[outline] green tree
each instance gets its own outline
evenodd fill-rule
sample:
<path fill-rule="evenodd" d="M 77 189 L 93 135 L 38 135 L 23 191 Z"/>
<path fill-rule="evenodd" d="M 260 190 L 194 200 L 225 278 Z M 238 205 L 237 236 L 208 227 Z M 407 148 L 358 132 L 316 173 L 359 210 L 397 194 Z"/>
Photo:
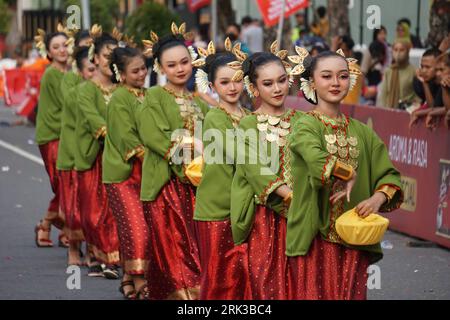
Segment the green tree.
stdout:
<path fill-rule="evenodd" d="M 170 33 L 170 27 L 172 22 L 181 23 L 180 17 L 169 10 L 166 6 L 153 2 L 144 2 L 141 6 L 128 17 L 125 22 L 125 33 L 134 36 L 137 43 L 144 39 L 149 39 L 149 34 L 151 30 L 155 31 L 160 37 Z"/>
<path fill-rule="evenodd" d="M 118 19 L 119 13 L 119 4 L 118 0 L 90 0 L 91 25 L 96 23 L 102 26 L 104 31 L 112 31 Z M 63 0 L 64 9 L 71 5 L 77 5 L 81 7 L 81 0 Z"/>
<path fill-rule="evenodd" d="M 7 1 L 3 0 L 0 0 L 0 35 L 5 35 L 9 32 L 11 19 L 11 15 L 8 9 L 8 5 Z"/>

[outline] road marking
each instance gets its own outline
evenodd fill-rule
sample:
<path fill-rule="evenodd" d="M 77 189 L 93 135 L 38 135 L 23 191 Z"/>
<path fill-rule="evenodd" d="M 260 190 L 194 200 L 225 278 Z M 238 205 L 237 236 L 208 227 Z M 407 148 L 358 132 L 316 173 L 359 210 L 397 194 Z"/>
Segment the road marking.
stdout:
<path fill-rule="evenodd" d="M 44 163 L 42 159 L 41 158 L 34 155 L 15 146 L 8 143 L 0 139 L 0 147 L 2 147 L 11 151 L 40 165 L 44 166 Z"/>

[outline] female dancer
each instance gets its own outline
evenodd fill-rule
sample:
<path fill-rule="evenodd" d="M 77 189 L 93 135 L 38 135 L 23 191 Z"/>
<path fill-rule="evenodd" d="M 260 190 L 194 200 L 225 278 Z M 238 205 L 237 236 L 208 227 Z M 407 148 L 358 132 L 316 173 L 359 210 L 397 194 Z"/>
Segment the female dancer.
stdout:
<path fill-rule="evenodd" d="M 40 90 L 39 105 L 36 122 L 36 140 L 44 162 L 46 170 L 49 176 L 51 186 L 54 196 L 49 205 L 46 215 L 35 228 L 36 240 L 37 247 L 53 247 L 50 237 L 51 224 L 61 230 L 64 228 L 64 217 L 59 212 L 59 192 L 58 177 L 56 168 L 56 164 L 61 127 L 61 113 L 63 101 L 60 85 L 67 68 L 68 54 L 66 41 L 68 40 L 68 36 L 59 28 L 60 31 L 46 35 L 43 30 L 38 29 L 38 36 L 36 36 L 37 45 L 42 56 L 47 57 L 51 63 L 42 77 Z M 60 246 L 68 245 L 62 241 L 66 236 L 61 232 L 59 236 Z"/>
<path fill-rule="evenodd" d="M 202 269 L 200 291 L 200 299 L 226 299 L 239 300 L 251 298 L 248 277 L 247 250 L 246 244 L 235 246 L 232 239 L 230 220 L 230 201 L 232 180 L 235 171 L 234 158 L 234 132 L 241 119 L 248 113 L 240 104 L 239 100 L 244 89 L 243 76 L 240 64 L 247 56 L 234 50 L 237 55 L 231 53 L 231 41 L 227 40 L 225 46 L 228 52 L 209 55 L 206 59 L 204 70 L 199 69 L 196 76 L 198 91 L 205 92 L 210 85 L 219 97 L 219 106 L 210 110 L 205 118 L 203 129 L 203 143 L 205 148 L 203 173 L 201 182 L 197 190 L 194 217 L 197 229 L 201 268 Z"/>
<path fill-rule="evenodd" d="M 375 212 L 386 212 L 399 208 L 403 196 L 400 186 L 400 174 L 393 166 L 389 158 L 385 145 L 373 131 L 359 122 L 340 113 L 339 106 L 360 73 L 353 58 L 346 60 L 341 51 L 339 53 L 323 52 L 313 59 L 305 54 L 297 58 L 301 70 L 304 70 L 301 81 L 301 87 L 307 100 L 316 105 L 315 110 L 308 113 L 297 122 L 290 138 L 290 145 L 293 155 L 292 163 L 294 183 L 294 194 L 289 214 L 286 252 L 289 257 L 289 274 L 291 278 L 290 299 L 366 299 L 367 266 L 383 257 L 380 245 L 366 246 L 349 246 L 341 240 L 335 229 L 335 221 L 345 211 L 355 207 L 361 218 Z"/>
<path fill-rule="evenodd" d="M 90 47 L 89 58 L 96 65 L 96 72 L 93 78 L 81 84 L 79 89 L 76 129 L 77 148 L 75 158 L 75 166 L 78 173 L 78 194 L 83 233 L 95 257 L 94 261 L 91 260 L 89 276 L 104 276 L 109 279 L 118 279 L 119 275 L 116 266 L 120 263 L 119 252 L 119 246 L 116 222 L 108 205 L 105 187 L 102 183 L 102 175 L 101 162 L 104 139 L 106 135 L 106 110 L 113 91 L 117 86 L 111 82 L 112 73 L 109 66 L 109 56 L 112 50 L 117 47 L 117 40 L 102 31 L 100 26 L 94 25 L 91 30 L 91 35 L 94 40 Z M 107 267 L 102 270 L 99 262 L 104 263 Z"/>
<path fill-rule="evenodd" d="M 236 244 L 247 242 L 248 246 L 249 273 L 252 298 L 266 300 L 287 298 L 287 259 L 285 254 L 286 217 L 292 191 L 292 179 L 290 161 L 290 153 L 287 142 L 293 123 L 300 117 L 302 113 L 287 109 L 284 105 L 289 89 L 290 78 L 281 59 L 285 52 L 276 52 L 274 43 L 271 53 L 256 53 L 246 60 L 243 66 L 246 77 L 246 87 L 251 97 L 260 97 L 261 105 L 253 114 L 244 118 L 239 125 L 237 153 L 237 168 L 233 181 L 231 203 L 231 220 L 234 240 Z M 246 159 L 243 163 L 239 161 L 239 157 Z M 245 157 L 240 157 L 243 152 Z"/>
<path fill-rule="evenodd" d="M 93 77 L 95 70 L 95 65 L 88 58 L 88 53 L 89 47 L 85 46 L 80 46 L 75 49 L 74 54 L 75 69 L 67 73 L 64 77 L 61 85 L 61 89 L 64 95 L 64 100 L 62 114 L 61 135 L 58 153 L 57 166 L 59 176 L 60 198 L 60 207 L 65 216 L 67 234 L 70 242 L 68 254 L 68 265 L 81 265 L 80 248 L 81 242 L 84 241 L 84 237 L 81 225 L 77 194 L 78 187 L 77 178 L 77 173 L 74 168 L 75 164 L 74 157 L 74 152 L 77 144 L 75 135 L 75 131 L 77 107 L 77 97 L 79 90 L 79 84 L 84 80 L 88 80 Z"/>
<path fill-rule="evenodd" d="M 145 95 L 144 85 L 147 72 L 144 57 L 140 51 L 129 47 L 113 49 L 110 59 L 110 68 L 113 73 L 112 79 L 114 83 L 122 84 L 113 94 L 107 110 L 107 135 L 105 141 L 105 148 L 103 154 L 103 182 L 106 186 L 108 201 L 117 223 L 120 245 L 121 259 L 124 275 L 120 290 L 127 299 L 135 299 L 137 291 L 143 293 L 146 283 L 145 278 L 148 262 L 149 233 L 145 218 L 142 204 L 140 197 L 142 159 L 145 151 L 137 132 L 134 114 L 136 106 L 144 101 Z"/>
<path fill-rule="evenodd" d="M 150 260 L 148 274 L 149 299 L 197 299 L 199 292 L 200 269 L 197 244 L 194 232 L 193 216 L 195 197 L 195 189 L 185 174 L 185 165 L 192 160 L 192 156 L 195 126 L 202 121 L 208 110 L 207 105 L 187 91 L 186 85 L 192 73 L 193 64 L 190 50 L 186 46 L 182 35 L 186 29 L 184 24 L 179 28 L 173 24 L 172 29 L 173 34 L 160 39 L 152 32 L 152 41 L 147 42 L 152 48 L 156 69 L 166 76 L 168 82 L 164 87 L 158 86 L 150 88 L 147 92 L 144 102 L 138 107 L 136 117 L 139 134 L 145 147 L 149 149 L 144 158 L 142 179 L 141 200 L 145 201 L 144 209 L 150 229 Z"/>

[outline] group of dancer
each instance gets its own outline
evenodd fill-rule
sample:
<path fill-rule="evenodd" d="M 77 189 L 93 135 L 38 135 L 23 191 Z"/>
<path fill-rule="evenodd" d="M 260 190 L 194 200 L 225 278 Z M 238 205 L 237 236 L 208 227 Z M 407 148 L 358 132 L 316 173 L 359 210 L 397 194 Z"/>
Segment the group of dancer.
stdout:
<path fill-rule="evenodd" d="M 60 26 L 58 32 L 49 34 L 39 29 L 36 39 L 38 48 L 51 62 L 42 79 L 35 136 L 55 195 L 44 218 L 36 227 L 36 242 L 39 247 L 51 247 L 50 230 L 52 225 L 62 230 L 60 244 L 67 237 L 68 265 L 87 263 L 89 275 L 118 280 L 120 267 L 123 271 L 120 290 L 127 299 L 236 299 L 366 299 L 367 267 L 382 258 L 381 244 L 366 246 L 349 245 L 340 238 L 335 227 L 336 218 L 353 207 L 362 218 L 374 212 L 387 212 L 399 208 L 403 198 L 399 172 L 393 167 L 384 143 L 370 128 L 340 113 L 339 106 L 360 73 L 353 59 L 346 59 L 342 52 L 324 52 L 313 59 L 304 48 L 296 47 L 297 55 L 290 56 L 274 42 L 269 51 L 247 56 L 227 38 L 224 44 L 210 43 L 206 49 L 188 47 L 185 43 L 186 24 L 172 24 L 171 33 L 162 37 L 150 31 L 150 40 L 143 40 L 143 50 L 116 29 L 109 35 L 95 24 L 90 31 L 74 33 Z M 306 113 L 284 107 L 290 85 L 297 82 L 314 110 Z M 149 55 L 154 59 L 153 70 L 166 78 L 166 85 L 143 88 L 147 74 L 146 59 Z M 210 90 L 218 97 L 217 106 L 211 107 L 198 96 Z M 252 112 L 240 105 L 241 96 L 247 93 L 254 103 Z M 197 92 L 188 92 L 187 85 L 195 71 Z M 80 248 L 84 241 L 88 248 L 84 262 Z"/>

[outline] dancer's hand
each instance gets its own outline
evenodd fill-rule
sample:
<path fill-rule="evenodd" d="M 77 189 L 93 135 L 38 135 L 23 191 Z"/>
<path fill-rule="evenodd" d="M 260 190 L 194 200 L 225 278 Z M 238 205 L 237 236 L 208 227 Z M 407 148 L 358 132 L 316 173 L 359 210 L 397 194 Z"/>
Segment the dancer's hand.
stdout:
<path fill-rule="evenodd" d="M 355 210 L 358 214 L 360 217 L 364 218 L 373 213 L 375 213 L 379 212 L 381 206 L 385 203 L 387 199 L 385 194 L 381 192 L 377 192 L 371 197 L 363 201 L 356 206 Z"/>
<path fill-rule="evenodd" d="M 329 200 L 330 200 L 332 204 L 333 204 L 341 199 L 345 197 L 347 198 L 347 202 L 350 202 L 350 195 L 353 188 L 355 184 L 357 179 L 357 174 L 354 170 L 352 178 L 346 182 L 342 182 L 345 184 L 345 190 L 336 193 L 331 196 Z"/>

